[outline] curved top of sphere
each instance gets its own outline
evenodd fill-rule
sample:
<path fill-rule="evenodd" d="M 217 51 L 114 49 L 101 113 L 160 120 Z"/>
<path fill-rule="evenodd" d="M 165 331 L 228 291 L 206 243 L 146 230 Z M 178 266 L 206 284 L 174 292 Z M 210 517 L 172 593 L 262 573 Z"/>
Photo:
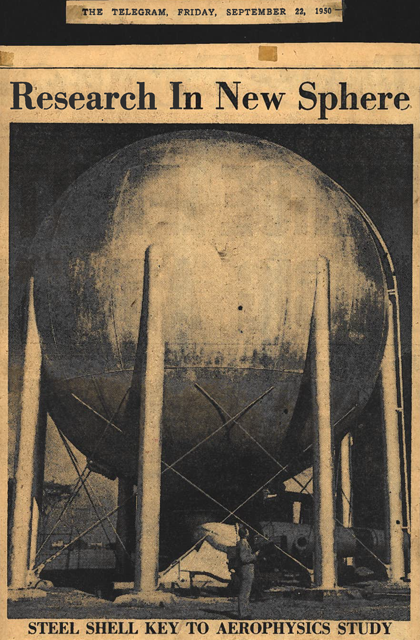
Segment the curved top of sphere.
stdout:
<path fill-rule="evenodd" d="M 52 415 L 81 450 L 91 454 L 105 421 L 111 416 L 127 437 L 123 443 L 113 431 L 108 448 L 99 458 L 120 473 L 135 467 L 135 432 L 126 399 L 133 372 L 140 327 L 145 253 L 150 244 L 160 247 L 165 282 L 164 322 L 166 379 L 165 386 L 164 444 L 175 458 L 214 427 L 214 410 L 194 388 L 194 381 L 210 388 L 233 414 L 271 385 L 276 388 L 267 398 L 259 420 L 252 419 L 253 434 L 275 453 L 305 446 L 310 438 L 307 353 L 309 348 L 318 256 L 327 257 L 330 267 L 332 410 L 334 422 L 340 423 L 346 414 L 362 407 L 372 391 L 382 356 L 386 326 L 384 274 L 371 232 L 354 202 L 338 185 L 303 158 L 276 144 L 241 134 L 201 130 L 152 137 L 124 148 L 88 170 L 65 192 L 37 239 L 35 286 L 37 316 L 51 391 Z"/>

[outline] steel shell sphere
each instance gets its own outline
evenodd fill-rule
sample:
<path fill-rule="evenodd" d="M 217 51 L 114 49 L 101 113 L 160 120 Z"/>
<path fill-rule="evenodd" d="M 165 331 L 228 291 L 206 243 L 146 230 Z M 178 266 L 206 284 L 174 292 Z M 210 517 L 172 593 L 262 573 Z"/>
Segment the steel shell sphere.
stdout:
<path fill-rule="evenodd" d="M 281 146 L 244 135 L 211 131 L 197 131 L 153 137 L 126 147 L 88 170 L 65 192 L 38 237 L 35 276 L 35 306 L 43 348 L 50 414 L 61 430 L 90 459 L 110 474 L 135 476 L 137 465 L 138 407 L 130 399 L 142 308 L 145 253 L 150 244 L 160 247 L 166 294 L 164 305 L 165 373 L 163 419 L 163 460 L 169 465 L 204 439 L 209 438 L 178 464 L 177 470 L 214 496 L 248 495 L 279 468 L 277 463 L 290 466 L 311 443 L 310 347 L 317 258 L 324 255 L 330 263 L 332 416 L 338 434 L 365 404 L 373 388 L 382 357 L 386 327 L 384 274 L 371 232 L 357 206 L 342 189 L 310 163 Z M 272 390 L 241 418 L 240 426 L 232 422 L 210 437 L 213 432 L 273 386 Z M 170 492 L 183 492 L 183 479 L 168 472 Z"/>

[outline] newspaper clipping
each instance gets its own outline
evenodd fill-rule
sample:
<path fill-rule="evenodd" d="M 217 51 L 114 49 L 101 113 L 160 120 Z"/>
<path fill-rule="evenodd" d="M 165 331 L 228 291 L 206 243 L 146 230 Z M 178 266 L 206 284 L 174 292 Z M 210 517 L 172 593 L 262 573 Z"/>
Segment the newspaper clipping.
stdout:
<path fill-rule="evenodd" d="M 1 147 L 2 369 L 2 636 L 10 640 L 52 636 L 83 640 L 93 635 L 120 638 L 303 638 L 416 640 L 418 632 L 419 571 L 419 376 L 419 163 L 419 46 L 399 44 L 246 45 L 6 48 L 0 52 Z"/>

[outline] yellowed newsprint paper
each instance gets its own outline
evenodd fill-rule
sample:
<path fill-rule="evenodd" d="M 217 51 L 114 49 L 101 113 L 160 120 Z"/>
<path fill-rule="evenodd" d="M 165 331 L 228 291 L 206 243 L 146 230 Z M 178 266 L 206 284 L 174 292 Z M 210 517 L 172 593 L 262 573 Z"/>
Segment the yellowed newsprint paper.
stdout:
<path fill-rule="evenodd" d="M 2 400 L 1 637 L 6 639 L 114 637 L 127 640 L 170 637 L 237 640 L 264 638 L 416 640 L 419 634 L 419 75 L 419 46 L 407 44 L 249 44 L 245 45 L 12 48 L 1 49 L 1 264 Z"/>
<path fill-rule="evenodd" d="M 127 24 L 186 25 L 203 24 L 207 25 L 228 24 L 237 25 L 264 24 L 317 23 L 343 22 L 343 0 L 330 0 L 324 4 L 318 0 L 283 0 L 277 4 L 271 0 L 207 0 L 170 0 L 166 3 L 159 0 L 66 0 L 66 22 L 72 24 Z"/>

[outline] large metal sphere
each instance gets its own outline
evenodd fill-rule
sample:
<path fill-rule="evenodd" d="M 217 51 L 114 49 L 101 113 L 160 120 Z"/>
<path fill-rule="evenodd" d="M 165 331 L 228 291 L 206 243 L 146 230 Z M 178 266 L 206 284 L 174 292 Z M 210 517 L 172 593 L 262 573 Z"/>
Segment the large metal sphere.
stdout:
<path fill-rule="evenodd" d="M 339 186 L 304 159 L 286 149 L 263 140 L 227 132 L 195 131 L 156 137 L 130 145 L 99 163 L 80 177 L 60 199 L 52 217 L 39 236 L 35 275 L 36 314 L 43 345 L 50 412 L 59 427 L 82 452 L 118 475 L 136 475 L 138 421 L 128 400 L 139 333 L 145 251 L 150 244 L 160 245 L 168 287 L 164 310 L 165 364 L 163 459 L 169 464 L 223 424 L 217 411 L 193 383 L 197 382 L 232 416 L 273 385 L 274 389 L 240 421 L 252 438 L 235 425 L 222 430 L 176 467 L 212 495 L 248 495 L 279 468 L 261 448 L 286 466 L 311 443 L 310 373 L 307 358 L 314 298 L 317 256 L 329 258 L 331 278 L 331 338 L 332 416 L 338 432 L 348 426 L 345 416 L 355 417 L 368 399 L 376 379 L 382 355 L 386 327 L 384 274 L 371 232 L 353 201 Z M 169 472 L 167 483 L 176 491 L 183 491 L 182 479 Z M 111 419 L 116 428 L 109 428 L 101 438 L 107 420 Z"/>

